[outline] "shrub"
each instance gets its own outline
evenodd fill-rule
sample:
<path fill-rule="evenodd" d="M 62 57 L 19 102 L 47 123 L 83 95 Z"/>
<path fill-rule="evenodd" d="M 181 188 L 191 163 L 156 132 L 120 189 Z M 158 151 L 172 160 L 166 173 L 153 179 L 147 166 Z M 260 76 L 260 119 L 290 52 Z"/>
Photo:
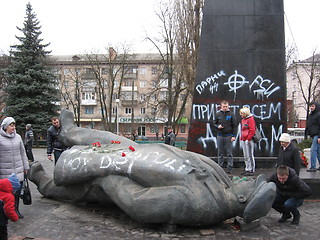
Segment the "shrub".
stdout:
<path fill-rule="evenodd" d="M 306 139 L 302 141 L 298 144 L 297 143 L 297 147 L 298 147 L 300 151 L 302 151 L 306 148 L 310 148 L 312 143 L 312 139 L 311 138 L 307 138 L 309 139 Z"/>

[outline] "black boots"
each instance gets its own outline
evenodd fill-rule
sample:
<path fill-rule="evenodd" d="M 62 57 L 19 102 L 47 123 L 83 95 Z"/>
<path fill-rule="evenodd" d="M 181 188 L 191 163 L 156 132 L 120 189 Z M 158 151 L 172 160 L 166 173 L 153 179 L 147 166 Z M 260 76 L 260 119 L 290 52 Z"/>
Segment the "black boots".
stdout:
<path fill-rule="evenodd" d="M 282 216 L 278 221 L 280 223 L 284 223 L 285 222 L 293 216 L 289 213 L 291 212 L 285 212 L 287 213 L 283 213 Z"/>
<path fill-rule="evenodd" d="M 293 216 L 293 219 L 291 223 L 293 225 L 298 225 L 299 223 L 300 217 L 300 213 L 298 212 L 297 214 Z"/>
<path fill-rule="evenodd" d="M 19 212 L 19 200 L 20 196 L 16 194 L 14 195 L 15 197 L 15 210 L 20 220 L 21 219 L 25 217 Z"/>
<path fill-rule="evenodd" d="M 292 217 L 291 213 L 290 213 L 286 212 L 288 213 L 283 213 L 281 218 L 277 221 L 280 223 L 284 223 L 285 222 Z M 298 225 L 300 220 L 300 213 L 298 212 L 294 215 L 293 216 L 293 220 L 291 222 L 292 225 Z"/>

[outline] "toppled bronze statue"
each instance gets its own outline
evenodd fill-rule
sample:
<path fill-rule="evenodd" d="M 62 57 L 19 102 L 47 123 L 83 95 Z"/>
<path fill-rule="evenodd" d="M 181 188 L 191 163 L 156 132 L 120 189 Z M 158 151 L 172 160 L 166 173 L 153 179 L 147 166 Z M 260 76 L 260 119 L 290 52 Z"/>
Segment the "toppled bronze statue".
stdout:
<path fill-rule="evenodd" d="M 274 183 L 267 183 L 263 175 L 258 176 L 256 180 L 240 181 L 231 181 L 222 168 L 209 158 L 199 154 L 178 149 L 172 146 L 161 144 L 139 144 L 106 131 L 100 131 L 76 127 L 73 122 L 73 114 L 64 109 L 61 113 L 61 122 L 62 128 L 61 137 L 65 144 L 71 147 L 62 154 L 55 167 L 53 179 L 45 173 L 40 163 L 36 162 L 31 165 L 30 180 L 36 184 L 40 193 L 45 197 L 80 202 L 100 201 L 105 204 L 112 202 L 117 205 L 132 218 L 139 222 L 150 223 L 162 223 L 188 225 L 211 225 L 232 217 L 239 216 L 247 223 L 264 216 L 269 212 L 275 196 L 276 188 Z"/>

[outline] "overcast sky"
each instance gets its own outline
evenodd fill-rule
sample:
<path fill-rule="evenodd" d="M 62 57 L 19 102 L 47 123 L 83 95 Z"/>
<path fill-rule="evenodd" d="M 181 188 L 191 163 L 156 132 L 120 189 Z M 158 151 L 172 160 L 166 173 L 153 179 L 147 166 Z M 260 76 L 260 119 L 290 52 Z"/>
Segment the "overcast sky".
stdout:
<path fill-rule="evenodd" d="M 106 47 L 125 42 L 132 45 L 132 52 L 150 52 L 152 49 L 152 45 L 144 39 L 147 34 L 153 37 L 157 35 L 159 23 L 156 15 L 155 17 L 155 10 L 160 0 L 53 0 L 0 0 L 0 27 L 1 31 L 0 44 L 0 52 L 7 53 L 11 45 L 17 43 L 15 35 L 21 36 L 21 32 L 16 27 L 23 27 L 24 18 L 26 14 L 26 4 L 30 2 L 42 27 L 42 33 L 43 43 L 51 42 L 47 50 L 52 50 L 53 55 L 76 54 L 98 50 L 102 51 Z M 304 59 L 312 55 L 313 50 L 320 48 L 319 14 L 320 6 L 320 0 L 284 0 L 285 10 L 286 41 L 292 44 L 296 44 L 299 52 L 298 59 Z M 289 30 L 290 25 L 291 33 Z"/>

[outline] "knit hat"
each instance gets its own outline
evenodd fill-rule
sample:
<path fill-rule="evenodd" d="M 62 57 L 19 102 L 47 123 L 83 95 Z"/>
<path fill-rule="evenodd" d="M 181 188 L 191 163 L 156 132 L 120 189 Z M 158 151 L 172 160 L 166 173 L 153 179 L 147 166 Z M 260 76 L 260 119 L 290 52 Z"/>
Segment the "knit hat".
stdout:
<path fill-rule="evenodd" d="M 11 183 L 13 188 L 13 192 L 16 192 L 20 190 L 21 186 L 21 185 L 15 173 L 12 173 L 8 179 Z"/>
<path fill-rule="evenodd" d="M 287 133 L 282 133 L 280 137 L 279 141 L 284 142 L 291 142 L 291 136 Z"/>
<path fill-rule="evenodd" d="M 8 126 L 12 123 L 16 123 L 14 119 L 11 117 L 7 117 L 2 121 L 1 125 L 1 129 L 2 127 L 5 131 L 6 130 Z"/>
<path fill-rule="evenodd" d="M 32 124 L 31 126 L 31 124 L 27 124 L 26 127 L 27 129 L 31 129 Z"/>

